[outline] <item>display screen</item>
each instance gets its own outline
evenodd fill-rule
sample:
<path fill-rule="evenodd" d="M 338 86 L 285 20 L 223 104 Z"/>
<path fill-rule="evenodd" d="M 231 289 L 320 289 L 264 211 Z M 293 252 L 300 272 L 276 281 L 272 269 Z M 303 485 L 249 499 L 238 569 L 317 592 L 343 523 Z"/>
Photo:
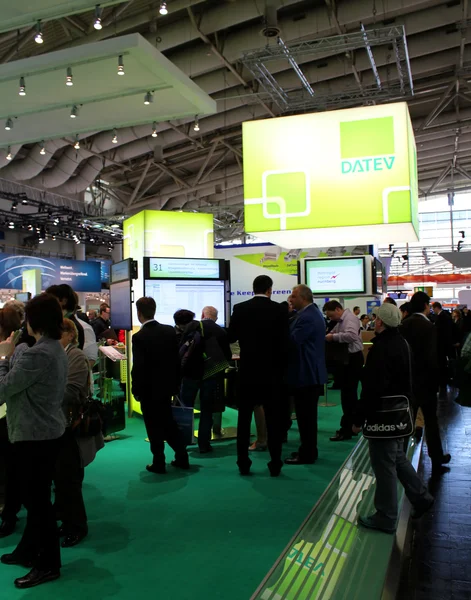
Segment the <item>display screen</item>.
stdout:
<path fill-rule="evenodd" d="M 385 280 L 382 263 L 378 259 L 374 258 L 373 284 L 374 288 L 373 293 L 382 294 L 385 290 L 384 291 L 385 284 Z"/>
<path fill-rule="evenodd" d="M 211 279 L 215 280 L 224 278 L 221 272 L 221 263 L 223 262 L 218 259 L 203 259 L 181 258 L 147 258 L 145 261 L 145 279 Z"/>
<path fill-rule="evenodd" d="M 114 329 L 119 329 L 128 331 L 132 331 L 131 288 L 131 281 L 125 281 L 118 283 L 114 283 L 110 285 L 110 299 L 111 321 L 111 327 Z"/>
<path fill-rule="evenodd" d="M 365 285 L 365 262 L 363 257 L 351 257 L 353 258 L 331 259 L 314 259 L 305 261 L 305 277 L 306 283 L 311 289 L 314 295 L 331 294 L 362 294 L 366 292 Z"/>
<path fill-rule="evenodd" d="M 159 281 L 145 280 L 145 295 L 154 298 L 157 308 L 155 319 L 162 324 L 174 325 L 173 314 L 180 309 L 188 309 L 195 313 L 195 318 L 200 320 L 202 309 L 206 306 L 213 306 L 219 311 L 218 323 L 224 327 L 225 313 L 225 281 L 173 280 L 163 280 Z"/>
<path fill-rule="evenodd" d="M 14 295 L 16 300 L 21 302 L 26 303 L 31 299 L 31 293 L 29 292 L 21 292 Z"/>
<path fill-rule="evenodd" d="M 111 283 L 117 283 L 123 281 L 127 281 L 131 279 L 131 259 L 127 259 L 125 260 L 111 265 Z"/>

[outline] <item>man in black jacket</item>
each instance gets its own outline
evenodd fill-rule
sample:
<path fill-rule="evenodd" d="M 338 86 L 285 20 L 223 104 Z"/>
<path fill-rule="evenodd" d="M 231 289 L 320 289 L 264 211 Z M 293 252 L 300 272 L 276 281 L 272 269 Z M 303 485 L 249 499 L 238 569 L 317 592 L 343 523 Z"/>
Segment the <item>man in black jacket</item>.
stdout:
<path fill-rule="evenodd" d="M 253 285 L 254 298 L 238 304 L 234 308 L 228 332 L 230 343 L 238 341 L 240 346 L 240 363 L 239 368 L 240 388 L 237 441 L 238 465 L 241 475 L 248 475 L 252 463 L 248 454 L 252 416 L 254 407 L 261 404 L 264 408 L 268 437 L 268 444 L 271 460 L 268 466 L 272 476 L 278 476 L 282 466 L 281 453 L 284 434 L 282 430 L 283 407 L 282 385 L 289 343 L 289 324 L 287 308 L 271 300 L 273 280 L 264 274 L 255 278 Z"/>
<path fill-rule="evenodd" d="M 390 396 L 404 396 L 411 399 L 411 374 L 409 350 L 407 343 L 400 334 L 398 328 L 401 322 L 401 314 L 396 306 L 386 303 L 377 310 L 375 324 L 375 336 L 372 341 L 374 345 L 369 352 L 362 376 L 362 391 L 354 421 L 353 432 L 359 432 L 364 423 L 381 423 L 382 415 L 377 412 L 381 407 L 381 399 Z M 397 478 L 402 483 L 407 497 L 414 508 L 413 517 L 418 518 L 433 505 L 433 500 L 404 453 L 404 437 L 394 437 L 395 433 L 387 433 L 388 437 L 368 439 L 371 464 L 376 477 L 376 489 L 374 502 L 376 511 L 372 516 L 359 516 L 359 523 L 367 528 L 376 529 L 390 533 L 395 532 L 398 513 L 397 492 Z M 409 414 L 409 424 L 412 425 L 412 418 Z"/>
<path fill-rule="evenodd" d="M 444 311 L 440 302 L 435 302 L 431 305 L 435 316 L 435 320 L 434 324 L 437 330 L 437 351 L 439 374 L 439 386 L 440 392 L 446 394 L 449 379 L 448 366 L 448 358 L 453 355 L 453 320 L 449 311 Z"/>
<path fill-rule="evenodd" d="M 164 439 L 175 452 L 175 460 L 171 462 L 173 466 L 184 469 L 189 469 L 188 454 L 173 416 L 171 403 L 172 397 L 178 390 L 179 355 L 176 334 L 173 327 L 160 324 L 155 320 L 156 304 L 153 298 L 143 297 L 136 302 L 138 319 L 142 325 L 140 331 L 132 336 L 133 357 L 132 378 L 132 391 L 135 398 L 140 402 L 153 457 L 153 463 L 146 467 L 148 471 L 160 474 L 166 474 Z"/>
<path fill-rule="evenodd" d="M 442 471 L 442 465 L 450 463 L 451 458 L 450 454 L 444 454 L 440 434 L 437 416 L 437 396 L 439 377 L 437 350 L 437 329 L 428 318 L 430 311 L 430 298 L 425 292 L 417 292 L 412 296 L 409 306 L 410 316 L 401 323 L 400 332 L 409 344 L 412 354 L 412 375 L 415 413 L 420 406 L 424 414 L 428 452 L 432 462 L 433 474 L 438 476 Z"/>

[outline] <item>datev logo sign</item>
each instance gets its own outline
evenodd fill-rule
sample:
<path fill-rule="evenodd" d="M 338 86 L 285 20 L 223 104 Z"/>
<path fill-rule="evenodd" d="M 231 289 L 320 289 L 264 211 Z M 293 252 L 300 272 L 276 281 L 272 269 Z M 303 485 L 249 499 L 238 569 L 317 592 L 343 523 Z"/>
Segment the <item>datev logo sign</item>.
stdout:
<path fill-rule="evenodd" d="M 358 173 L 367 173 L 381 171 L 390 171 L 394 168 L 395 157 L 394 120 L 392 116 L 387 117 L 343 122 L 340 123 L 341 151 L 341 171 L 343 175 Z"/>

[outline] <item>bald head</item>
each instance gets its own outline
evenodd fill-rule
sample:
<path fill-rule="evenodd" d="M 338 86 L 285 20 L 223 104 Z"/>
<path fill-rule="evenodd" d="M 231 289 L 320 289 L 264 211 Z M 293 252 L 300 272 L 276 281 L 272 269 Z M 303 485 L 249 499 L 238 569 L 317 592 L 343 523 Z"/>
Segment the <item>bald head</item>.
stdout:
<path fill-rule="evenodd" d="M 215 307 L 211 306 L 207 306 L 203 308 L 202 313 L 202 319 L 210 319 L 214 321 L 217 321 L 218 317 L 218 311 Z"/>

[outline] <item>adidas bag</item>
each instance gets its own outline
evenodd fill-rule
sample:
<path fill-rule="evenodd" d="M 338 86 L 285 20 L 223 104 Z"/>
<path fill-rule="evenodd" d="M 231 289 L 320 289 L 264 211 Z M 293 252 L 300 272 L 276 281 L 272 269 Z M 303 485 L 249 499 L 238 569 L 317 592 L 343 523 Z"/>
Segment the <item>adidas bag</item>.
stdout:
<path fill-rule="evenodd" d="M 414 431 L 414 424 L 409 399 L 403 395 L 396 395 L 394 396 L 384 396 L 379 399 L 380 408 L 373 414 L 367 418 L 363 428 L 363 434 L 366 439 L 390 439 L 408 437 L 412 435 Z"/>

